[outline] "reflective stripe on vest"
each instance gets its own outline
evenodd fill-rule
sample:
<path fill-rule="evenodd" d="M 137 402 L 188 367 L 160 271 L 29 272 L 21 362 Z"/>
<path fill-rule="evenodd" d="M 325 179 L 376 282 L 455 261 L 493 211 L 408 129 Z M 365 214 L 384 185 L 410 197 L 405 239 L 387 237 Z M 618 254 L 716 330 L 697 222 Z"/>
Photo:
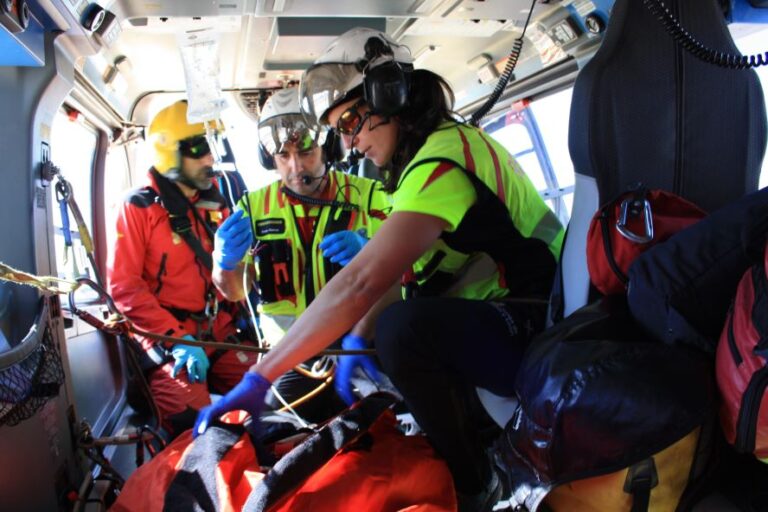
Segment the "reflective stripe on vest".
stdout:
<path fill-rule="evenodd" d="M 478 299 L 494 299 L 506 295 L 508 288 L 513 294 L 524 293 L 543 294 L 551 276 L 532 259 L 559 257 L 564 231 L 558 219 L 547 206 L 519 165 L 500 144 L 478 129 L 453 123 L 446 123 L 432 133 L 401 176 L 398 188 L 412 169 L 425 164 L 447 162 L 466 172 L 478 193 L 477 202 L 470 210 L 453 233 L 443 233 L 438 241 L 414 264 L 410 282 L 406 282 L 406 295 L 451 296 Z M 510 236 L 532 241 L 522 247 L 509 241 Z M 497 268 L 488 265 L 489 259 L 480 257 L 484 253 L 491 256 Z M 474 246 L 473 253 L 462 252 L 461 246 Z M 526 261 L 519 251 L 529 251 L 530 259 Z M 466 240 L 474 237 L 474 243 L 467 245 Z M 529 280 L 524 277 L 524 273 L 531 273 Z M 538 278 L 542 281 L 539 287 L 535 282 Z M 498 206 L 490 205 L 497 200 Z"/>
<path fill-rule="evenodd" d="M 290 247 L 290 264 L 289 273 L 296 295 L 291 299 L 278 300 L 260 305 L 261 312 L 272 315 L 288 315 L 297 316 L 303 312 L 316 295 L 339 269 L 338 265 L 326 261 L 318 245 L 327 234 L 343 230 L 363 230 L 370 239 L 383 221 L 379 212 L 387 213 L 388 197 L 375 181 L 331 170 L 329 183 L 332 198 L 359 206 L 359 210 L 346 211 L 332 206 L 312 206 L 310 212 L 317 214 L 311 243 L 304 245 L 296 218 L 305 215 L 308 206 L 294 207 L 282 190 L 280 182 L 275 182 L 263 188 L 248 194 L 247 198 L 250 208 L 243 208 L 246 212 L 250 211 L 253 218 L 254 233 L 257 241 L 266 242 L 286 241 Z M 260 281 L 260 288 L 265 285 Z"/>
<path fill-rule="evenodd" d="M 468 172 L 477 176 L 507 206 L 514 224 L 523 236 L 537 238 L 545 242 L 555 258 L 559 258 L 564 232 L 562 226 L 557 218 L 542 199 L 516 160 L 494 139 L 480 130 L 469 126 L 452 123 L 444 123 L 439 129 L 431 134 L 400 177 L 400 182 L 414 168 L 424 162 L 433 161 L 447 161 Z M 523 198 L 523 205 L 512 202 Z"/>

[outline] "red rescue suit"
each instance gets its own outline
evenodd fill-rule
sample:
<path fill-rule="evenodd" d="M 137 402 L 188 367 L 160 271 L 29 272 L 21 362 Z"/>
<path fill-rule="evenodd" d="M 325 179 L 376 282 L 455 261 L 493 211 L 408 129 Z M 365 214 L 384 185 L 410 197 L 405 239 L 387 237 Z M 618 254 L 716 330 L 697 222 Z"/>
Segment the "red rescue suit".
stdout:
<path fill-rule="evenodd" d="M 118 214 L 116 242 L 108 262 L 109 290 L 119 310 L 139 329 L 180 338 L 186 334 L 197 337 L 199 325 L 189 314 L 203 315 L 207 306 L 206 295 L 216 293 L 220 306 L 209 337 L 220 342 L 236 333 L 232 313 L 237 309 L 234 304 L 225 302 L 212 284 L 211 273 L 198 259 L 190 246 L 172 230 L 168 212 L 160 199 L 158 178 L 150 172 L 148 186 L 130 192 L 125 199 Z M 185 369 L 178 373 L 176 380 L 170 377 L 173 358 L 150 372 L 148 378 L 153 395 L 163 416 L 164 426 L 172 431 L 191 427 L 196 411 L 210 403 L 208 385 L 216 392 L 224 393 L 239 382 L 243 374 L 256 360 L 252 352 L 227 351 L 213 362 L 206 383 L 189 383 Z M 213 242 L 202 222 L 206 222 L 214 231 L 228 215 L 224 200 L 216 188 L 196 194 L 190 201 L 198 212 L 197 217 L 190 208 L 187 213 L 192 232 L 208 254 L 213 251 Z M 146 351 L 154 348 L 155 340 L 138 337 Z M 203 331 L 208 329 L 207 321 L 202 323 Z M 206 349 L 209 358 L 215 351 Z"/>

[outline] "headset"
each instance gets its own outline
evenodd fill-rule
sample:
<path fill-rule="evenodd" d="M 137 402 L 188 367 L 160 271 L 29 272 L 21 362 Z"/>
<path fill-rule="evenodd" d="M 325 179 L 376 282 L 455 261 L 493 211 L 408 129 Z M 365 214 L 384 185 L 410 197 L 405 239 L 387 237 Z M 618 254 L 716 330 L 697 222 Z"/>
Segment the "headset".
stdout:
<path fill-rule="evenodd" d="M 365 57 L 356 63 L 356 67 L 363 75 L 363 98 L 370 108 L 372 113 L 386 117 L 394 116 L 407 106 L 410 87 L 412 66 L 407 64 L 402 65 L 395 60 L 393 51 L 390 45 L 380 37 L 370 37 L 364 45 Z M 386 62 L 370 67 L 377 60 L 382 57 L 388 58 Z"/>
<path fill-rule="evenodd" d="M 332 164 L 340 161 L 344 158 L 345 152 L 342 139 L 338 136 L 333 128 L 327 131 L 324 143 L 320 146 L 326 167 Z M 260 164 L 264 169 L 271 170 L 275 170 L 276 166 L 273 155 L 271 155 L 263 144 L 259 141 L 258 156 Z"/>

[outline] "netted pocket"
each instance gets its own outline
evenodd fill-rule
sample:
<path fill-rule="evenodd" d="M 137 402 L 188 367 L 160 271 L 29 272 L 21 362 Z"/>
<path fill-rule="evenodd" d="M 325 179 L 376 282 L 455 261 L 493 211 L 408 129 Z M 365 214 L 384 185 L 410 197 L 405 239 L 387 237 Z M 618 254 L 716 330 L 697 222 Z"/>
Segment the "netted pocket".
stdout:
<path fill-rule="evenodd" d="M 0 354 L 0 426 L 5 425 L 13 426 L 35 414 L 48 400 L 57 395 L 64 380 L 64 375 L 60 355 L 54 343 L 50 327 L 47 300 L 43 299 L 42 308 L 33 326 L 21 343 L 9 351 Z"/>

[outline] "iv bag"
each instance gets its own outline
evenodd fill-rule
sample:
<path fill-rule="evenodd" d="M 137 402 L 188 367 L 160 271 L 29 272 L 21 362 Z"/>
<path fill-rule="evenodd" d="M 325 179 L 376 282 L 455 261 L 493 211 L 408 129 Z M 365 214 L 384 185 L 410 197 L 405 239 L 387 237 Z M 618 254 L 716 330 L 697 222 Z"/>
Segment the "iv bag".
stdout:
<path fill-rule="evenodd" d="M 188 123 L 195 123 L 218 120 L 222 111 L 227 107 L 226 101 L 222 95 L 219 74 L 219 62 L 218 58 L 219 44 L 219 34 L 210 29 L 181 33 L 178 38 L 185 75 L 188 101 L 187 119 Z"/>

